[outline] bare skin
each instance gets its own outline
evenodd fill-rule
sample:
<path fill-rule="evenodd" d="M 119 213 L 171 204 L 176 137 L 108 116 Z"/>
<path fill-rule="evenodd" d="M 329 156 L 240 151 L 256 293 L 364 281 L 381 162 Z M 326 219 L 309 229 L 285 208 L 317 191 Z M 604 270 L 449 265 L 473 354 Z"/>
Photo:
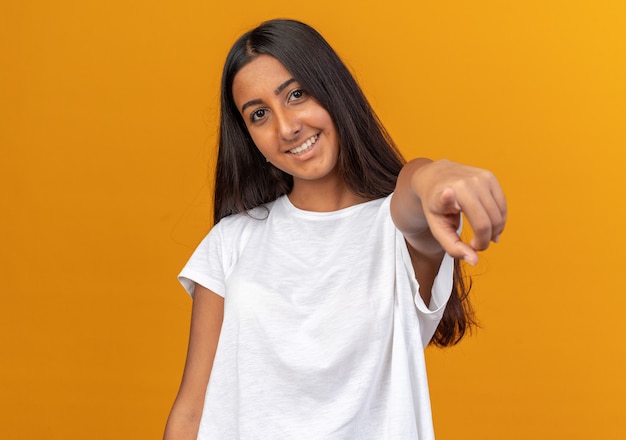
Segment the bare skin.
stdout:
<path fill-rule="evenodd" d="M 420 288 L 420 293 L 426 304 L 430 303 L 430 291 L 444 253 L 465 260 L 474 266 L 478 261 L 478 252 L 487 249 L 491 242 L 497 242 L 504 229 L 506 221 L 507 209 L 505 197 L 496 178 L 488 171 L 444 160 L 433 162 L 427 159 L 417 159 L 408 163 L 401 172 L 391 202 L 391 212 L 394 222 L 406 239 Z M 469 243 L 464 243 L 456 232 L 460 225 L 461 211 L 465 215 L 475 234 Z"/>
<path fill-rule="evenodd" d="M 164 439 L 171 440 L 196 439 L 203 407 L 206 388 L 212 368 L 223 319 L 224 307 L 224 302 L 223 298 L 202 286 L 196 285 L 194 292 L 190 334 L 188 352 L 181 385 L 170 414 L 165 430 Z"/>

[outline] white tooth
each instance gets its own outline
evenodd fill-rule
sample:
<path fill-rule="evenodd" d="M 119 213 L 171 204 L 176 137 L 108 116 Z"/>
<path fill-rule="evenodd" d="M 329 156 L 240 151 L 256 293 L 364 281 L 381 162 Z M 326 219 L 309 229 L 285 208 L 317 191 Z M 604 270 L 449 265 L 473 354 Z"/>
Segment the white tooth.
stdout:
<path fill-rule="evenodd" d="M 302 152 L 308 149 L 317 141 L 318 137 L 318 135 L 314 135 L 306 141 L 300 146 L 289 151 L 292 153 L 297 154 Z"/>

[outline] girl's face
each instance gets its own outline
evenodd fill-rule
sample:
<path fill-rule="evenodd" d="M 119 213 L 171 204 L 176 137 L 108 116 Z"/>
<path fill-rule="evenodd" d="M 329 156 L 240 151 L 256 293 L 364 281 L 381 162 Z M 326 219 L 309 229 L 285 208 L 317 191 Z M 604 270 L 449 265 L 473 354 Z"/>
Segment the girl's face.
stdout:
<path fill-rule="evenodd" d="M 257 148 L 271 164 L 294 177 L 294 188 L 304 182 L 317 181 L 327 179 L 340 179 L 337 169 L 339 149 L 337 134 L 334 124 L 328 112 L 304 90 L 280 62 L 274 57 L 262 54 L 245 66 L 236 74 L 233 83 L 233 95 L 235 103 Z"/>

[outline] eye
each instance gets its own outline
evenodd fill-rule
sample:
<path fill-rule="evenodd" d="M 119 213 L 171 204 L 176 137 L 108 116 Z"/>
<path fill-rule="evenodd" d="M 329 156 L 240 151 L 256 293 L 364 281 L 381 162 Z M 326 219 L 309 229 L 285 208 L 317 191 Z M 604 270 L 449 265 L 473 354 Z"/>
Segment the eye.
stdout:
<path fill-rule="evenodd" d="M 300 89 L 295 89 L 290 93 L 288 98 L 290 102 L 291 101 L 298 100 L 303 98 L 306 96 L 306 92 L 304 90 Z"/>
<path fill-rule="evenodd" d="M 261 119 L 266 115 L 266 110 L 264 109 L 256 109 L 258 110 L 254 110 L 250 115 L 250 121 L 253 122 L 257 122 Z"/>

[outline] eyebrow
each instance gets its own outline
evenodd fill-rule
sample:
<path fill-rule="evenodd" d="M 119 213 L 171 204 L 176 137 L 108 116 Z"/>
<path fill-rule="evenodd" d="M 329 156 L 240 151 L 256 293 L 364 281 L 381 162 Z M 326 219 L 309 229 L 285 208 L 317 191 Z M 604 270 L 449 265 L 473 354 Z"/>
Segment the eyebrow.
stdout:
<path fill-rule="evenodd" d="M 291 78 L 289 79 L 278 86 L 274 92 L 276 96 L 277 95 L 280 94 L 285 88 L 297 80 L 293 79 L 295 78 Z"/>
<path fill-rule="evenodd" d="M 242 106 L 241 113 L 245 113 L 243 112 L 249 107 L 255 105 L 264 103 L 263 102 L 263 101 L 259 99 L 255 99 L 247 102 Z"/>
<path fill-rule="evenodd" d="M 279 95 L 285 88 L 296 81 L 295 78 L 290 78 L 281 84 L 275 89 L 274 93 L 275 95 Z M 244 103 L 241 110 L 242 114 L 248 107 L 259 104 L 261 104 L 264 102 L 260 99 L 255 99 Z"/>

